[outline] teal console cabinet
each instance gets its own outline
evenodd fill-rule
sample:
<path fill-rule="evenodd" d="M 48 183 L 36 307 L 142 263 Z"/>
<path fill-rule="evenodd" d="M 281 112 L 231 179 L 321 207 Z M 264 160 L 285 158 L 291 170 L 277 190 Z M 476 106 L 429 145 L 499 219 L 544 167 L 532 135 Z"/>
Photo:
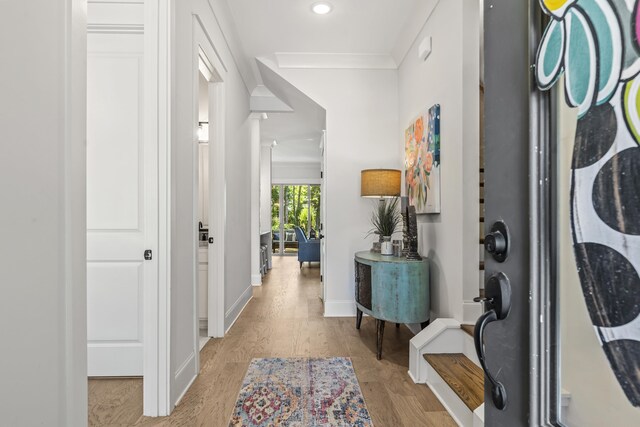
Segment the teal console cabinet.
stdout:
<path fill-rule="evenodd" d="M 397 327 L 402 323 L 420 323 L 423 328 L 428 324 L 430 312 L 429 275 L 429 262 L 427 257 L 420 261 L 411 260 L 401 257 L 385 256 L 368 251 L 363 251 L 355 253 L 355 295 L 357 310 L 356 328 L 360 329 L 363 312 L 376 319 L 377 339 L 377 359 L 381 360 L 384 326 L 386 321 L 395 322 Z"/>

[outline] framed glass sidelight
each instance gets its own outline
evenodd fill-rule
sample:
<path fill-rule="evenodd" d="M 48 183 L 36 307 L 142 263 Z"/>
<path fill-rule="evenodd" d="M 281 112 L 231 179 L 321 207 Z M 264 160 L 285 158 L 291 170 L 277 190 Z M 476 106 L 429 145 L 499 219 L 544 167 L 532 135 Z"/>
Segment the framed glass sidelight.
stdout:
<path fill-rule="evenodd" d="M 533 90 L 531 107 L 539 143 L 531 169 L 533 219 L 531 226 L 531 391 L 530 395 L 532 425 L 593 426 L 614 425 L 618 426 L 637 425 L 640 419 L 640 214 L 640 169 L 640 58 L 638 1 L 577 0 L 555 2 L 541 1 L 543 31 L 536 57 L 535 70 L 536 86 Z"/>

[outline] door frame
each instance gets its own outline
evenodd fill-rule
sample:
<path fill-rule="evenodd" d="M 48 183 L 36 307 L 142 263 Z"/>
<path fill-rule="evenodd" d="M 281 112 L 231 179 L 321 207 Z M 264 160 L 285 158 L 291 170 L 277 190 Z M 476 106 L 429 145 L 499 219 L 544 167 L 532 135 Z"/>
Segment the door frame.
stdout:
<path fill-rule="evenodd" d="M 326 300 L 326 288 L 325 284 L 326 274 L 326 246 L 327 242 L 326 227 L 326 192 L 327 170 L 327 132 L 326 129 L 322 131 L 321 148 L 322 153 L 321 174 L 321 192 L 320 215 L 320 226 L 318 232 L 322 237 L 320 240 L 320 249 L 321 259 L 320 266 L 321 292 L 320 296 L 324 304 Z"/>
<path fill-rule="evenodd" d="M 194 352 L 197 366 L 199 371 L 199 331 L 198 302 L 198 220 L 198 158 L 199 154 L 197 129 L 199 120 L 199 73 L 202 72 L 209 83 L 209 180 L 209 236 L 215 239 L 208 249 L 208 336 L 220 338 L 224 336 L 224 295 L 226 223 L 226 212 L 225 123 L 226 119 L 225 110 L 226 101 L 225 94 L 225 69 L 198 15 L 193 15 L 194 36 L 193 43 L 193 110 L 192 122 L 194 127 L 192 145 L 192 152 L 194 169 L 192 199 L 194 216 L 192 220 L 193 246 L 193 296 Z"/>
<path fill-rule="evenodd" d="M 157 285 L 148 286 L 144 289 L 143 328 L 143 415 L 152 417 L 169 415 L 172 408 L 170 400 L 170 271 L 171 223 L 171 179 L 170 158 L 171 146 L 170 135 L 171 99 L 170 95 L 171 61 L 170 49 L 171 43 L 170 25 L 171 13 L 171 0 L 159 0 L 155 2 L 144 2 L 144 35 L 145 103 L 156 107 L 145 111 L 145 133 L 147 138 L 157 141 L 157 171 L 158 179 L 157 186 L 158 202 Z"/>
<path fill-rule="evenodd" d="M 554 217 L 557 207 L 555 184 L 557 182 L 556 169 L 552 164 L 556 139 L 557 124 L 553 117 L 553 112 L 557 110 L 556 87 L 549 91 L 538 90 L 532 77 L 531 93 L 529 102 L 530 114 L 529 164 L 530 178 L 530 234 L 529 238 L 530 268 L 529 351 L 529 411 L 529 426 L 554 426 L 553 420 L 557 418 L 560 391 L 556 382 L 558 350 L 555 328 L 556 322 L 556 303 L 558 295 L 554 280 L 556 264 L 551 251 L 557 247 L 557 232 Z M 530 63 L 535 65 L 535 55 L 545 27 L 546 19 L 541 7 L 537 1 L 530 1 L 529 23 Z"/>

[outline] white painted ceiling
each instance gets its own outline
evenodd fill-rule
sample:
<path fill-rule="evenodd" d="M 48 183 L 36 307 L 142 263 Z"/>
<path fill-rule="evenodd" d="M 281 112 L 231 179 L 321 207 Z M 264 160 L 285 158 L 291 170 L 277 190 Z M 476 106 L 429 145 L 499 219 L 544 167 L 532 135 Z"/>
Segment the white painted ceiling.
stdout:
<path fill-rule="evenodd" d="M 363 54 L 376 55 L 386 55 L 393 64 L 400 64 L 416 36 L 439 0 L 327 0 L 334 8 L 328 15 L 318 15 L 312 12 L 311 7 L 317 0 L 225 0 L 233 18 L 235 31 L 258 84 L 262 84 L 293 109 L 294 113 L 269 113 L 270 118 L 261 124 L 261 136 L 264 143 L 274 139 L 280 142 L 273 152 L 274 161 L 307 162 L 319 162 L 321 154 L 319 147 L 321 133 L 324 128 L 325 113 L 323 109 L 283 79 L 275 72 L 255 59 L 279 53 Z"/>
<path fill-rule="evenodd" d="M 318 0 L 226 0 L 234 18 L 238 33 L 245 52 L 249 57 L 253 58 L 278 52 L 391 54 L 405 25 L 418 5 L 426 0 L 328 0 L 333 6 L 332 12 L 326 15 L 318 15 L 312 12 L 311 5 Z"/>

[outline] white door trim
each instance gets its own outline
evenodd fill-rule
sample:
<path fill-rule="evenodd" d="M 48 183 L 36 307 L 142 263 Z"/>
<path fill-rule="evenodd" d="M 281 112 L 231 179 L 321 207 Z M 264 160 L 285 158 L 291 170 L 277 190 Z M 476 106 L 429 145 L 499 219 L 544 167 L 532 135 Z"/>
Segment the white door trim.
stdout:
<path fill-rule="evenodd" d="M 87 37 L 86 26 L 87 22 L 86 3 L 78 0 L 67 0 L 57 2 L 64 7 L 64 27 L 61 32 L 64 42 L 64 79 L 51 82 L 62 84 L 61 90 L 64 100 L 64 125 L 60 148 L 61 155 L 57 161 L 64 164 L 63 188 L 65 193 L 59 195 L 65 203 L 61 207 L 64 211 L 64 228 L 61 234 L 65 256 L 60 258 L 64 263 L 60 265 L 59 281 L 64 281 L 63 291 L 65 295 L 58 301 L 63 301 L 66 308 L 61 334 L 64 338 L 64 365 L 59 390 L 66 395 L 65 406 L 59 409 L 59 420 L 61 425 L 83 425 L 87 419 L 87 331 L 86 262 L 86 124 L 87 104 L 86 100 L 87 64 Z M 55 423 L 55 419 L 49 421 Z"/>
<path fill-rule="evenodd" d="M 327 133 L 326 129 L 322 131 L 322 140 L 321 145 L 322 149 L 321 184 L 321 204 L 320 209 L 322 229 L 318 232 L 324 236 L 321 240 L 321 277 L 322 281 L 321 286 L 321 298 L 326 305 L 327 297 L 326 287 L 327 273 L 326 253 L 327 237 L 326 229 L 327 219 L 326 205 L 327 195 L 326 191 L 327 169 Z"/>
<path fill-rule="evenodd" d="M 208 258 L 209 271 L 208 280 L 208 335 L 212 337 L 224 337 L 224 313 L 225 255 L 226 229 L 226 200 L 225 133 L 226 113 L 225 82 L 226 70 L 198 16 L 194 14 L 193 73 L 193 111 L 194 139 L 193 143 L 194 157 L 194 166 L 197 165 L 197 136 L 199 79 L 200 65 L 204 64 L 209 72 L 207 79 L 209 83 L 209 205 L 209 234 L 215 241 L 209 245 Z M 196 355 L 196 366 L 199 366 L 199 322 L 197 310 L 197 281 L 194 281 L 194 335 L 194 351 Z M 197 218 L 193 216 L 194 248 L 197 252 L 198 241 L 197 230 Z M 198 198 L 197 185 L 194 185 L 193 202 L 197 208 Z M 197 277 L 197 256 L 194 256 L 194 277 Z M 197 166 L 193 181 L 197 183 Z"/>
<path fill-rule="evenodd" d="M 262 285 L 262 279 L 260 261 L 260 179 L 261 175 L 260 154 L 261 145 L 260 138 L 260 122 L 268 117 L 266 113 L 251 113 L 249 117 L 251 129 L 250 157 L 251 191 L 250 189 L 251 204 L 251 220 L 250 229 L 251 233 L 250 256 L 251 285 L 255 287 Z"/>
<path fill-rule="evenodd" d="M 145 138 L 152 141 L 157 141 L 157 163 L 153 166 L 157 172 L 158 178 L 156 191 L 158 195 L 158 244 L 154 251 L 157 261 L 157 281 L 144 289 L 144 316 L 143 411 L 145 416 L 168 416 L 172 409 L 170 398 L 170 235 L 171 214 L 170 183 L 171 176 L 170 163 L 170 71 L 171 67 L 170 44 L 170 0 L 160 0 L 153 2 L 145 2 L 144 23 L 144 44 L 145 104 L 157 107 L 145 110 Z"/>

